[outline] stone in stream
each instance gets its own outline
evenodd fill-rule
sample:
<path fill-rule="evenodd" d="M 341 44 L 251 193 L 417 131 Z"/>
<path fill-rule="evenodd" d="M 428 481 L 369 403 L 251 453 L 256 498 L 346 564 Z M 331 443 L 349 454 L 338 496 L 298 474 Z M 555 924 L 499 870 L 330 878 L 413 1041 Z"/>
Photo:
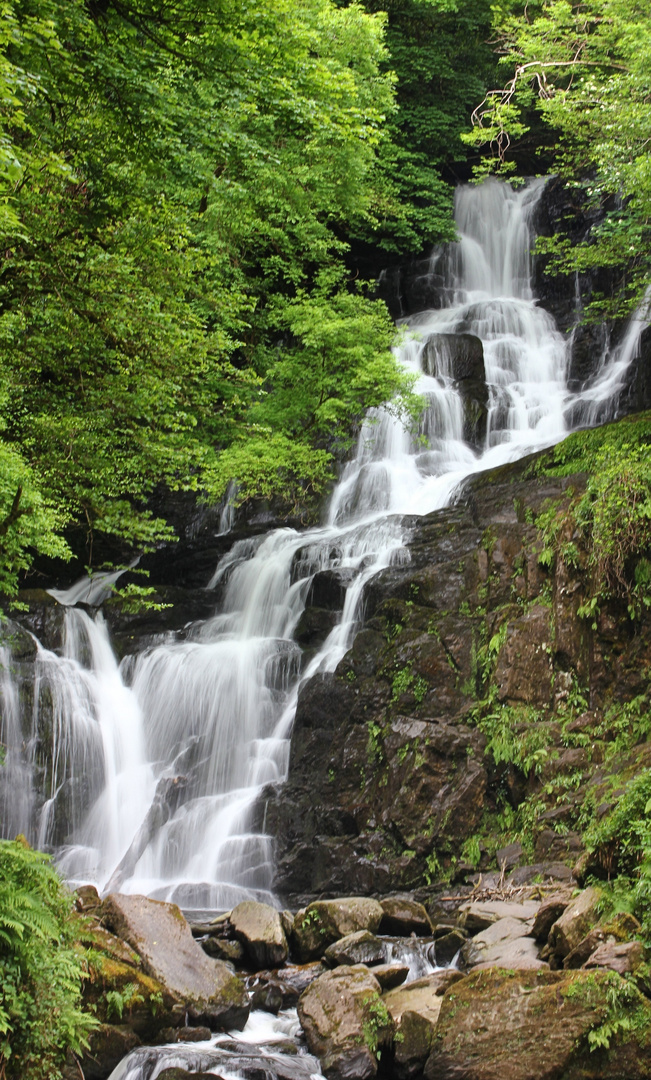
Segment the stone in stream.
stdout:
<path fill-rule="evenodd" d="M 253 901 L 243 901 L 231 911 L 230 920 L 236 939 L 243 945 L 246 955 L 256 969 L 270 968 L 282 964 L 288 957 L 288 948 L 280 913 L 269 905 Z"/>
<path fill-rule="evenodd" d="M 469 975 L 445 993 L 431 1050 L 424 1072 L 426 1080 L 572 1080 L 645 1080 L 651 1076 L 651 1004 L 631 985 L 612 972 L 510 971 L 494 968 Z M 625 1003 L 625 1014 L 633 1021 L 630 1030 L 610 1033 L 610 1049 L 592 1049 L 587 1037 L 613 1017 L 613 1004 L 618 999 Z"/>
<path fill-rule="evenodd" d="M 453 928 L 446 933 L 436 938 L 434 945 L 434 954 L 436 964 L 444 968 L 451 963 L 459 951 L 464 945 L 467 939 L 466 933 L 458 928 Z"/>
<path fill-rule="evenodd" d="M 408 936 L 413 933 L 419 936 L 426 936 L 432 933 L 432 926 L 426 910 L 423 905 L 408 897 L 400 896 L 386 898 L 380 901 L 383 911 L 380 927 L 380 933 L 397 936 Z"/>
<path fill-rule="evenodd" d="M 403 984 L 409 974 L 409 967 L 401 964 L 394 963 L 392 964 L 382 964 L 373 967 L 372 973 L 379 983 L 383 992 L 393 989 Z"/>
<path fill-rule="evenodd" d="M 385 944 L 377 937 L 366 930 L 361 930 L 340 939 L 331 945 L 325 950 L 324 959 L 330 966 L 363 964 L 370 965 L 382 963 L 386 958 L 386 951 Z"/>
<path fill-rule="evenodd" d="M 100 1023 L 98 1027 L 89 1034 L 89 1048 L 82 1058 L 84 1080 L 105 1080 L 129 1053 L 141 1045 L 141 1041 L 131 1028 L 125 1025 L 113 1025 Z M 77 1058 L 69 1054 L 63 1072 L 63 1080 L 80 1080 L 80 1067 Z"/>
<path fill-rule="evenodd" d="M 377 1051 L 390 1042 L 393 1034 L 394 1026 L 380 993 L 380 985 L 367 968 L 360 965 L 351 967 L 341 966 L 317 978 L 302 995 L 298 1004 L 298 1014 L 310 1051 L 320 1058 L 322 1070 L 329 1080 L 364 1080 L 377 1074 Z"/>
<path fill-rule="evenodd" d="M 166 991 L 185 1004 L 190 1016 L 198 1022 L 202 1021 L 214 1029 L 243 1028 L 248 1017 L 249 1004 L 244 984 L 223 962 L 209 958 L 193 938 L 190 928 L 178 906 L 135 895 L 111 894 L 105 900 L 102 909 L 102 920 L 116 935 L 128 943 L 141 957 L 144 971 L 162 985 Z"/>
<path fill-rule="evenodd" d="M 486 379 L 483 346 L 479 337 L 469 333 L 448 334 L 435 332 L 427 338 L 422 355 L 423 369 L 433 376 L 446 376 L 454 380 L 463 402 L 464 410 L 463 436 L 465 440 L 477 447 L 482 446 L 486 432 L 489 394 Z"/>
<path fill-rule="evenodd" d="M 344 897 L 331 900 L 319 901 L 310 904 L 296 913 L 293 926 L 293 943 L 300 960 L 304 962 L 322 956 L 329 945 L 348 935 L 361 930 L 367 930 L 374 934 L 378 931 L 383 913 L 381 905 L 375 900 L 365 897 Z"/>
<path fill-rule="evenodd" d="M 245 951 L 243 945 L 238 941 L 232 941 L 212 936 L 207 936 L 204 940 L 200 941 L 201 947 L 208 956 L 237 966 L 243 963 L 245 956 Z"/>

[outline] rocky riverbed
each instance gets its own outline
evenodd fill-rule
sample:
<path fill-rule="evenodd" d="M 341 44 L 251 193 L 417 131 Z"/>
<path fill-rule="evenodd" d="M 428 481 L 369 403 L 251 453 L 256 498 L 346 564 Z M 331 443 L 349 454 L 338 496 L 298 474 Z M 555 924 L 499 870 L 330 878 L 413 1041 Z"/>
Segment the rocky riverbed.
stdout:
<path fill-rule="evenodd" d="M 629 914 L 604 919 L 599 889 L 576 890 L 575 882 L 549 881 L 544 885 L 520 887 L 502 873 L 498 881 L 483 881 L 424 905 L 405 894 L 383 898 L 343 897 L 313 902 L 293 913 L 250 900 L 203 922 L 188 923 L 176 905 L 115 893 L 101 901 L 92 886 L 79 889 L 78 906 L 86 917 L 84 939 L 93 952 L 84 997 L 101 1022 L 86 1056 L 68 1063 L 66 1080 L 82 1075 L 88 1080 L 179 1080 L 201 1076 L 305 1080 L 322 1074 L 330 1080 L 375 1077 L 484 1080 L 589 1080 L 635 1080 L 651 1076 L 651 984 L 645 949 L 635 938 L 640 926 Z"/>

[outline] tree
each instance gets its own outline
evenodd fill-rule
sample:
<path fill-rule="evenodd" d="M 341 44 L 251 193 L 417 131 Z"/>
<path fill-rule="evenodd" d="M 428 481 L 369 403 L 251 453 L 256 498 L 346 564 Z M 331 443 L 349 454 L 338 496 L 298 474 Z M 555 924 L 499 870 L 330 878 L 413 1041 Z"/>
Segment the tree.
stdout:
<path fill-rule="evenodd" d="M 492 7 L 486 0 L 363 0 L 369 12 L 387 11 L 387 65 L 395 72 L 397 109 L 389 115 L 387 137 L 380 146 L 375 174 L 375 196 L 363 237 L 382 248 L 391 252 L 420 251 L 432 244 L 455 239 L 452 211 L 454 175 L 465 171 L 469 151 L 460 136 L 467 129 L 472 109 L 495 80 L 497 59 L 491 46 Z"/>
<path fill-rule="evenodd" d="M 649 89 L 651 82 L 651 14 L 643 0 L 590 0 L 580 3 L 557 0 L 531 6 L 523 16 L 501 15 L 498 31 L 504 66 L 512 73 L 504 89 L 491 91 L 475 113 L 475 130 L 467 139 L 474 144 L 491 146 L 492 155 L 486 167 L 499 170 L 509 169 L 509 145 L 527 132 L 526 111 L 535 102 L 550 132 L 556 170 L 605 210 L 605 218 L 586 243 L 571 247 L 567 238 L 554 237 L 539 246 L 554 256 L 556 267 L 567 272 L 597 266 L 619 267 L 623 277 L 623 290 L 614 305 L 593 304 L 593 315 L 620 314 L 638 304 L 651 283 L 651 166 L 648 151 L 651 128 Z"/>
<path fill-rule="evenodd" d="M 373 198 L 371 180 L 386 115 L 393 109 L 392 79 L 379 68 L 385 58 L 382 15 L 369 16 L 356 4 L 339 9 L 329 0 L 256 0 L 246 6 L 231 0 L 5 0 L 2 7 L 6 54 L 1 72 L 0 219 L 4 257 L 0 278 L 0 429 L 6 453 L 29 470 L 30 486 L 51 515 L 45 535 L 58 536 L 65 520 L 85 538 L 101 534 L 141 547 L 171 536 L 169 527 L 147 511 L 147 500 L 156 484 L 195 490 L 218 500 L 227 486 L 224 452 L 253 441 L 257 466 L 240 484 L 249 495 L 281 491 L 287 476 L 306 471 L 312 488 L 322 490 L 333 470 L 330 448 L 363 407 L 359 388 L 372 386 L 371 404 L 410 390 L 389 351 L 387 323 L 378 305 L 349 290 L 343 277 L 344 234 L 366 218 Z M 351 406 L 331 416 L 332 431 L 312 422 L 313 402 L 305 395 L 294 402 L 293 418 L 269 403 L 285 382 L 288 362 L 301 365 L 306 386 L 321 360 L 304 333 L 292 330 L 297 305 L 308 303 L 318 278 L 319 303 L 340 307 L 339 343 L 348 338 L 347 363 L 339 366 L 337 394 Z M 284 442 L 286 469 L 279 469 L 273 450 L 259 456 L 261 426 Z M 10 522 L 23 553 L 32 545 L 23 513 Z M 362 319 L 373 325 L 363 350 L 351 346 Z"/>

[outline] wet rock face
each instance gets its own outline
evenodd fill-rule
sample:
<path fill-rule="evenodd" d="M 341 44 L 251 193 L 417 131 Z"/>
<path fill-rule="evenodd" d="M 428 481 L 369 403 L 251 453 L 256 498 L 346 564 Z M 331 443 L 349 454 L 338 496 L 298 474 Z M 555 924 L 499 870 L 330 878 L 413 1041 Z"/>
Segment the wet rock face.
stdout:
<path fill-rule="evenodd" d="M 446 376 L 453 379 L 463 402 L 464 412 L 464 438 L 469 444 L 478 448 L 484 444 L 486 435 L 488 395 L 482 341 L 472 333 L 432 334 L 426 340 L 422 356 L 423 369 L 433 376 Z"/>
<path fill-rule="evenodd" d="M 617 268 L 593 268 L 576 275 L 557 274 L 550 271 L 548 257 L 538 256 L 534 261 L 533 290 L 541 305 L 553 315 L 561 332 L 566 335 L 571 350 L 567 384 L 571 391 L 578 391 L 594 376 L 600 359 L 606 349 L 615 347 L 621 340 L 626 328 L 626 319 L 583 323 L 585 309 L 593 298 L 615 296 L 621 284 L 621 271 Z M 537 235 L 545 237 L 559 235 L 568 237 L 573 244 L 586 240 L 592 229 L 600 224 L 604 216 L 604 208 L 589 205 L 587 195 L 579 189 L 567 187 L 559 178 L 550 178 L 536 207 L 533 224 Z M 640 353 L 627 372 L 618 409 L 620 416 L 651 408 L 651 334 L 647 330 L 643 335 Z"/>
<path fill-rule="evenodd" d="M 296 907 L 318 896 L 387 894 L 435 883 L 447 867 L 463 875 L 460 857 L 464 843 L 477 832 L 485 815 L 507 802 L 515 808 L 561 773 L 583 778 L 575 799 L 585 798 L 586 785 L 606 785 L 606 777 L 583 747 L 564 745 L 561 721 L 567 699 L 578 689 L 591 708 L 576 721 L 578 736 L 589 735 L 608 703 L 627 701 L 645 690 L 640 674 L 651 664 L 651 637 L 643 625 L 633 628 L 624 614 L 603 612 L 596 630 L 578 613 L 589 585 L 583 564 L 570 566 L 559 557 L 551 568 L 540 560 L 544 541 L 533 519 L 544 507 L 563 507 L 582 493 L 586 478 L 522 479 L 527 461 L 470 480 L 456 506 L 410 522 L 409 563 L 384 569 L 370 581 L 365 594 L 365 620 L 350 649 L 334 672 L 318 674 L 301 688 L 291 744 L 289 778 L 281 790 L 266 793 L 266 827 L 276 838 L 277 891 Z M 579 835 L 570 828 L 573 794 L 559 807 L 554 800 L 540 817 L 534 852 L 536 867 L 515 869 L 525 882 L 538 874 L 568 880 L 582 849 Z M 537 764 L 527 774 L 513 764 L 496 764 L 476 719 L 488 692 L 519 732 L 535 722 Z"/>

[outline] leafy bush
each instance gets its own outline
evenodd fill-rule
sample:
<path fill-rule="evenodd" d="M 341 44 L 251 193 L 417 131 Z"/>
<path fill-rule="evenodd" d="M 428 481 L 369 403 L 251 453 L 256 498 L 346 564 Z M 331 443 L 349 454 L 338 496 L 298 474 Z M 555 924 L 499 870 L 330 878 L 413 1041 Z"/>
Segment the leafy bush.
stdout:
<path fill-rule="evenodd" d="M 67 1050 L 79 1053 L 87 1046 L 87 1036 L 96 1024 L 95 1019 L 83 1013 L 80 1006 L 81 984 L 84 974 L 82 957 L 74 948 L 75 926 L 72 916 L 72 898 L 65 890 L 48 857 L 32 850 L 21 837 L 14 841 L 0 841 L 0 1077 L 24 1080 L 58 1080 Z"/>

